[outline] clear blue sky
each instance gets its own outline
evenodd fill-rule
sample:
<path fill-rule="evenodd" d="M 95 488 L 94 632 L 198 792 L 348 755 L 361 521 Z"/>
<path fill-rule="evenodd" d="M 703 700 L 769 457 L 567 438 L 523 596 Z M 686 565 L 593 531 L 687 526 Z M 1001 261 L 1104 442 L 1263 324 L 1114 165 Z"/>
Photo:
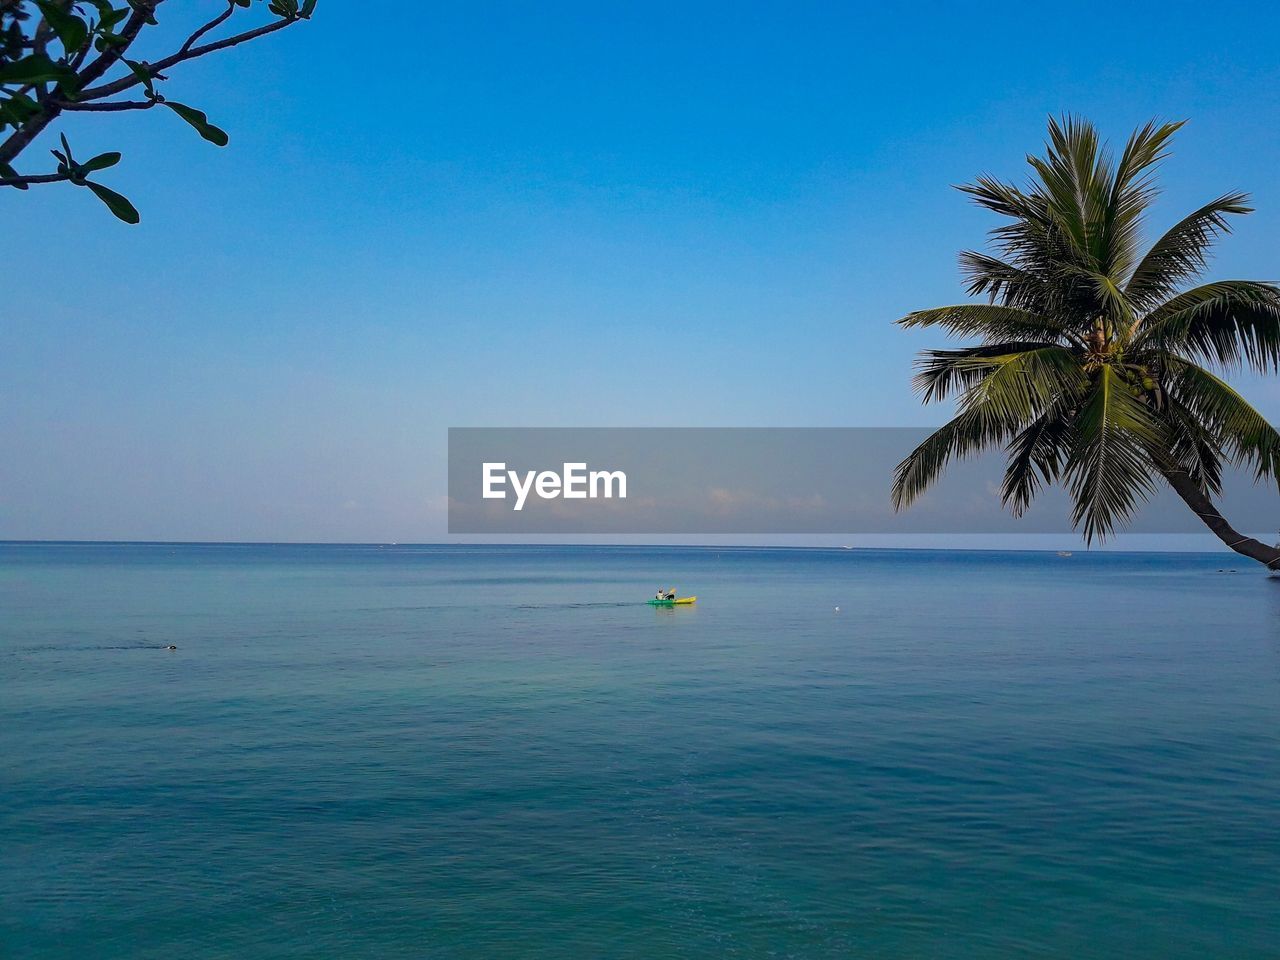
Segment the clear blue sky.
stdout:
<path fill-rule="evenodd" d="M 131 196 L 144 215 L 141 227 L 119 225 L 84 192 L 57 186 L 0 195 L 8 236 L 0 341 L 0 538 L 427 540 L 443 536 L 445 429 L 452 425 L 907 425 L 942 422 L 946 409 L 922 409 L 908 388 L 912 354 L 938 336 L 900 332 L 890 322 L 910 309 L 963 299 L 954 254 L 981 241 L 991 221 L 948 187 L 983 172 L 1021 177 L 1025 152 L 1040 148 L 1046 114 L 1072 110 L 1094 119 L 1116 140 L 1150 117 L 1191 118 L 1165 171 L 1159 226 L 1228 188 L 1252 191 L 1258 208 L 1222 246 L 1214 274 L 1277 279 L 1280 230 L 1280 11 L 1260 4 L 1038 5 L 658 4 L 415 4 L 321 0 L 314 22 L 173 72 L 168 95 L 201 107 L 232 135 L 231 147 L 216 150 L 167 113 L 95 117 L 67 128 L 79 154 L 122 148 L 125 162 L 102 179 Z M 1280 417 L 1277 385 L 1246 380 L 1245 391 L 1272 418 Z"/>

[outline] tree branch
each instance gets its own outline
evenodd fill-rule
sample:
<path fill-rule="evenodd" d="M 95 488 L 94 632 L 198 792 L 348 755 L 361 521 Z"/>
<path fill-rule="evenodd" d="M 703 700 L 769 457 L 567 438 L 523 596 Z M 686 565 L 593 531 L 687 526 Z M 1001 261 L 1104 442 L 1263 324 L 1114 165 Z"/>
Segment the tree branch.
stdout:
<path fill-rule="evenodd" d="M 59 105 L 62 110 L 69 112 L 112 112 L 149 109 L 155 106 L 160 100 L 149 100 L 145 101 L 127 101 L 84 103 L 72 101 L 59 101 Z"/>
<path fill-rule="evenodd" d="M 64 173 L 53 173 L 55 174 L 29 175 L 6 178 L 0 178 L 0 187 L 12 187 L 19 188 L 34 184 L 59 182 L 71 180 L 71 175 Z"/>
<path fill-rule="evenodd" d="M 56 104 L 44 103 L 40 113 L 36 114 L 22 127 L 9 136 L 0 146 L 0 163 L 9 163 L 38 136 L 49 123 L 56 119 L 60 109 Z"/>
<path fill-rule="evenodd" d="M 111 46 L 79 73 L 81 86 L 100 77 L 121 58 L 149 18 L 156 5 L 164 0 L 137 0 L 138 5 L 120 33 L 122 43 Z M 41 101 L 40 112 L 34 115 L 21 127 L 0 144 L 0 163 L 9 163 L 31 143 L 63 110 L 62 104 L 49 100 Z"/>
<path fill-rule="evenodd" d="M 282 18 L 271 23 L 227 38 L 178 52 L 154 63 L 145 63 L 141 66 L 153 77 L 176 64 L 237 45 L 280 30 L 299 22 L 303 18 Z M 80 101 L 95 100 L 121 92 L 142 82 L 132 74 L 116 81 L 80 91 Z"/>
<path fill-rule="evenodd" d="M 84 179 L 85 174 L 114 165 L 119 159 L 118 153 L 101 154 L 82 167 L 69 162 L 70 147 L 57 154 L 63 161 L 58 173 L 19 175 L 11 164 L 65 112 L 122 112 L 153 109 L 157 104 L 170 107 L 206 139 L 221 146 L 228 140 L 224 132 L 209 123 L 201 111 L 166 100 L 152 82 L 168 80 L 165 71 L 180 63 L 243 44 L 311 18 L 317 0 L 282 0 L 268 5 L 276 18 L 255 28 L 211 41 L 210 36 L 234 17 L 239 7 L 252 7 L 250 0 L 222 0 L 226 9 L 195 29 L 173 54 L 153 63 L 125 59 L 146 26 L 155 24 L 155 13 L 166 0 L 127 0 L 129 7 L 121 8 L 103 0 L 92 0 L 103 16 L 96 21 L 84 0 L 39 0 L 44 16 L 33 17 L 26 37 L 17 23 L 30 17 L 24 9 L 29 0 L 0 0 L 10 57 L 0 54 L 0 60 L 28 61 L 29 70 L 15 73 L 30 80 L 0 90 L 0 101 L 12 130 L 0 132 L 0 187 L 23 189 L 32 184 L 66 182 L 89 187 L 122 221 L 137 223 L 137 212 L 127 200 L 104 186 Z M 51 62 L 47 51 L 56 36 L 65 49 L 67 42 L 80 41 Z M 112 98 L 138 86 L 145 87 L 145 99 Z"/>
<path fill-rule="evenodd" d="M 107 70 L 118 62 L 146 23 L 153 18 L 154 8 L 165 0 L 137 0 L 137 5 L 119 35 L 123 43 L 110 45 L 101 55 L 82 70 L 79 75 L 81 88 L 105 74 Z"/>
<path fill-rule="evenodd" d="M 229 0 L 228 7 L 223 13 L 195 31 L 179 49 L 180 54 L 188 52 L 198 39 L 227 20 L 233 14 L 235 7 L 233 0 Z"/>

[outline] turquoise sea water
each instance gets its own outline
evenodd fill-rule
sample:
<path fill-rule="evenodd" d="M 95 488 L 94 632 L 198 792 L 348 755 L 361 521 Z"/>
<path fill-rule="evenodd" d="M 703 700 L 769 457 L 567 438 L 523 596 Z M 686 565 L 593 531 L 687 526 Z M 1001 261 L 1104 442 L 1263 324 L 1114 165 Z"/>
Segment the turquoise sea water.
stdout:
<path fill-rule="evenodd" d="M 1280 957 L 1280 585 L 1230 555 L 1039 554 L 558 547 L 349 547 L 0 544 L 0 956 L 7 958 L 169 958 Z M 642 601 L 668 582 L 701 598 L 693 609 L 654 609 Z"/>

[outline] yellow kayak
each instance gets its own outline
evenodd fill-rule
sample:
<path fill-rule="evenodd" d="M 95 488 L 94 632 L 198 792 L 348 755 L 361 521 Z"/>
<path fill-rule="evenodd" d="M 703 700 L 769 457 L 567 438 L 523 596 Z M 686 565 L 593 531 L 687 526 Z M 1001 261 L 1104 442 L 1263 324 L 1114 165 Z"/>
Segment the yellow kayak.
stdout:
<path fill-rule="evenodd" d="M 692 596 L 668 600 L 651 599 L 646 602 L 651 605 L 670 606 L 692 604 L 696 602 L 697 596 Z"/>

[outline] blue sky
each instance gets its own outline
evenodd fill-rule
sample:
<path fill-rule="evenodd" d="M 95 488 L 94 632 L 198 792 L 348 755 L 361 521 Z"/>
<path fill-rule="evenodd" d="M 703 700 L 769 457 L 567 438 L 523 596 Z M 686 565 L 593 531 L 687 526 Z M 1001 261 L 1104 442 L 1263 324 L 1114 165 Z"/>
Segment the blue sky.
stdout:
<path fill-rule="evenodd" d="M 1131 6 L 744 4 L 412 4 L 321 0 L 314 22 L 173 71 L 167 94 L 205 109 L 233 140 L 219 151 L 167 113 L 81 118 L 66 128 L 79 154 L 121 148 L 126 160 L 102 179 L 130 196 L 143 213 L 141 227 L 118 225 L 85 193 L 61 186 L 0 195 L 11 236 L 0 347 L 0 536 L 16 538 L 431 540 L 444 535 L 445 429 L 459 425 L 916 425 L 942 422 L 946 409 L 921 408 L 908 387 L 913 352 L 939 339 L 891 326 L 906 310 L 964 299 L 954 254 L 981 241 L 992 221 L 948 187 L 984 172 L 1021 178 L 1024 154 L 1041 146 L 1046 115 L 1070 110 L 1092 118 L 1116 140 L 1151 116 L 1190 119 L 1166 168 L 1156 227 L 1229 188 L 1251 190 L 1258 208 L 1221 247 L 1214 275 L 1280 278 L 1280 63 L 1271 44 L 1280 13 L 1258 4 Z M 1280 418 L 1276 384 L 1243 380 L 1244 391 L 1273 419 Z"/>

